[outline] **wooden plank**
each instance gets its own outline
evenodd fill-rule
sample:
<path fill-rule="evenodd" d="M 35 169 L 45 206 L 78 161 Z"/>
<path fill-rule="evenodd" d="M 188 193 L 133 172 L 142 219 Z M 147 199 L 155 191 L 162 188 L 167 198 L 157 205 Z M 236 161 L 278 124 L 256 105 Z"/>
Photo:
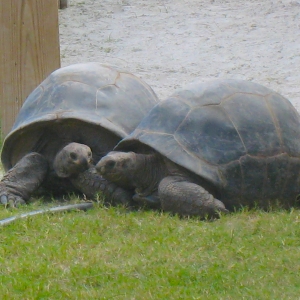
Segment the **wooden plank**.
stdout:
<path fill-rule="evenodd" d="M 8 133 L 12 126 L 21 106 L 26 98 L 35 87 L 53 71 L 60 67 L 59 33 L 58 24 L 58 0 L 0 0 L 0 66 L 0 95 L 2 132 L 5 136 Z"/>

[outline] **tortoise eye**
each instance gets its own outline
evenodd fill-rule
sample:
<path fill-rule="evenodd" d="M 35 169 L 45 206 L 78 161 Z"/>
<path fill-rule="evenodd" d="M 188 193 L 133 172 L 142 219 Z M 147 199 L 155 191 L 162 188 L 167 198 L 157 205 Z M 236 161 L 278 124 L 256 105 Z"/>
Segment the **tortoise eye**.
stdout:
<path fill-rule="evenodd" d="M 114 162 L 116 161 L 111 160 L 107 162 L 106 165 L 107 168 L 114 168 L 116 163 Z"/>
<path fill-rule="evenodd" d="M 70 155 L 70 157 L 72 160 L 76 160 L 77 158 L 77 154 L 73 152 L 71 152 Z"/>

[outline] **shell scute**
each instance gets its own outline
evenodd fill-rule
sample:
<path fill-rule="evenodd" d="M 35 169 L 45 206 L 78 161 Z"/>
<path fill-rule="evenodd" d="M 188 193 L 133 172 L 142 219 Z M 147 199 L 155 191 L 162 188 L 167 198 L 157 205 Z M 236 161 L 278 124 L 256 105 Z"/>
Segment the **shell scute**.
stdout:
<path fill-rule="evenodd" d="M 26 99 L 17 117 L 12 129 L 5 138 L 1 155 L 1 160 L 6 170 L 10 168 L 24 155 L 33 151 L 42 151 L 40 145 L 45 145 L 53 152 L 50 156 L 48 149 L 43 151 L 51 162 L 54 152 L 68 142 L 76 142 L 94 146 L 93 152 L 99 153 L 98 158 L 107 150 L 109 145 L 129 134 L 154 105 L 158 103 L 158 99 L 151 87 L 137 77 L 127 72 L 122 71 L 115 67 L 93 62 L 73 65 L 59 69 L 50 74 Z M 110 134 L 112 138 L 108 141 Z"/>
<path fill-rule="evenodd" d="M 148 151 L 154 149 L 168 159 L 198 176 L 212 187 L 213 194 L 229 206 L 253 204 L 256 200 L 261 201 L 260 206 L 266 207 L 270 201 L 280 200 L 285 204 L 291 204 L 296 199 L 300 192 L 300 118 L 298 112 L 287 99 L 271 90 L 256 83 L 238 80 L 216 80 L 212 82 L 194 83 L 176 92 L 167 99 L 155 106 L 134 131 L 117 145 L 116 150 L 139 151 L 146 145 Z"/>

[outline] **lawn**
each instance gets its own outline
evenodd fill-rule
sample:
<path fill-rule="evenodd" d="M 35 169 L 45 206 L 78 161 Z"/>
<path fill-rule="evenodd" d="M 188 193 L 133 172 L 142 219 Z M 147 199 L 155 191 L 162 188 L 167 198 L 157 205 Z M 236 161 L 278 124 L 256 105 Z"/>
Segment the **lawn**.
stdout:
<path fill-rule="evenodd" d="M 250 211 L 246 210 L 223 216 L 218 220 L 212 222 L 193 219 L 183 219 L 163 213 L 151 211 L 129 211 L 121 207 L 111 208 L 104 207 L 99 201 L 92 210 L 66 213 L 50 213 L 21 219 L 0 228 L 0 291 L 1 299 L 215 299 L 300 299 L 300 215 L 299 210 L 264 212 L 258 210 Z M 4 208 L 0 209 L 0 219 L 39 208 L 46 205 L 36 198 L 33 203 L 20 209 L 9 210 Z M 71 202 L 80 201 L 74 197 Z"/>

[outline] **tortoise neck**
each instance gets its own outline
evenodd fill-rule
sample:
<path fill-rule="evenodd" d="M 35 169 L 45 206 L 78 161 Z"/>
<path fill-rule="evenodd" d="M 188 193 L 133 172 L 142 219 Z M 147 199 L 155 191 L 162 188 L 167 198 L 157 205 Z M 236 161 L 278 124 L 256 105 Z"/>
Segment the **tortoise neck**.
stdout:
<path fill-rule="evenodd" d="M 166 168 L 163 159 L 160 155 L 155 153 L 156 154 L 136 154 L 136 161 L 138 166 L 137 171 L 134 175 L 134 185 L 136 188 L 136 192 L 143 195 L 149 195 L 157 191 L 158 185 L 162 178 L 166 176 Z"/>

